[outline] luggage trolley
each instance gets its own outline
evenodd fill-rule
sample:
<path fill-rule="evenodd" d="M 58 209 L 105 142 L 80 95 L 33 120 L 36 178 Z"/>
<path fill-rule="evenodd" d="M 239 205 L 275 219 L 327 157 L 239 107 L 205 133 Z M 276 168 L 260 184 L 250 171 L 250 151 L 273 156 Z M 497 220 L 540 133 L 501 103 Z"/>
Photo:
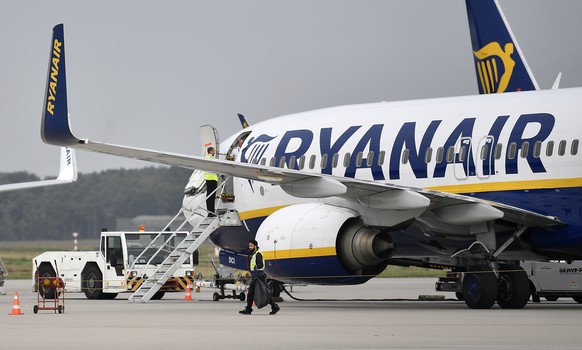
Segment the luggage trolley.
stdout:
<path fill-rule="evenodd" d="M 36 314 L 40 310 L 48 310 L 60 313 L 64 313 L 65 308 L 64 305 L 65 285 L 64 281 L 60 278 L 56 261 L 53 262 L 56 270 L 56 276 L 37 275 L 37 304 L 33 306 L 33 312 Z M 35 266 L 37 263 L 35 259 Z"/>

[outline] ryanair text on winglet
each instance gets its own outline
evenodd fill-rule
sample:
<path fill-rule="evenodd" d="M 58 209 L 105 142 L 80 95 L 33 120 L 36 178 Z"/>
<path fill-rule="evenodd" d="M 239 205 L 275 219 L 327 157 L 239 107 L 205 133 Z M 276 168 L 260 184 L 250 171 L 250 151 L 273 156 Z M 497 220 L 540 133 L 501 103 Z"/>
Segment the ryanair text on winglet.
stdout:
<path fill-rule="evenodd" d="M 47 111 L 52 115 L 54 115 L 54 108 L 55 106 L 53 102 L 55 100 L 57 84 L 57 79 L 59 72 L 59 66 L 61 49 L 62 43 L 55 39 L 54 41 L 51 61 L 52 63 L 51 67 L 50 80 L 48 88 L 47 101 Z"/>

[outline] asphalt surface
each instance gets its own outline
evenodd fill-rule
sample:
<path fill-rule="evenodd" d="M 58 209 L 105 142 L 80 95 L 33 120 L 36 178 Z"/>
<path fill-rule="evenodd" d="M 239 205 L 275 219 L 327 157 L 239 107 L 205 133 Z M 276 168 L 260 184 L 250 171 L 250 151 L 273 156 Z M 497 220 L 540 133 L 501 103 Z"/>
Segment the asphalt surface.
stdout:
<path fill-rule="evenodd" d="M 211 301 L 214 290 L 204 289 L 198 293 L 192 293 L 193 301 L 185 301 L 183 293 L 166 294 L 164 299 L 147 303 L 128 303 L 129 294 L 121 294 L 114 300 L 86 300 L 82 293 L 69 293 L 65 295 L 64 314 L 41 310 L 37 315 L 32 311 L 37 302 L 37 294 L 32 292 L 30 280 L 7 280 L 5 284 L 7 294 L 0 297 L 0 349 L 141 349 L 397 349 L 582 349 L 582 305 L 565 298 L 555 302 L 529 303 L 523 310 L 504 310 L 496 306 L 489 310 L 470 310 L 463 302 L 455 301 L 451 293 L 438 293 L 434 291 L 434 278 L 390 279 L 375 279 L 363 285 L 338 287 L 320 286 L 295 286 L 291 291 L 296 300 L 284 295 L 280 313 L 271 317 L 269 306 L 248 316 L 238 314 L 245 304 L 232 300 Z M 11 315 L 16 290 L 19 295 L 19 304 L 24 316 Z M 445 296 L 446 300 L 432 301 L 418 301 L 419 295 Z"/>

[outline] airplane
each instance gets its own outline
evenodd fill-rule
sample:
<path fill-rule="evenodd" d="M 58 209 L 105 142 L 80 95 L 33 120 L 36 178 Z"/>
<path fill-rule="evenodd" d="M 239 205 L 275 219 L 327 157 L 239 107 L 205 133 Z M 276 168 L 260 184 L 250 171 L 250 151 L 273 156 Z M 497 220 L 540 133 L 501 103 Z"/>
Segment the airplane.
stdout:
<path fill-rule="evenodd" d="M 77 179 L 77 169 L 74 149 L 66 147 L 61 147 L 60 158 L 60 166 L 57 178 L 53 179 L 6 184 L 0 185 L 0 192 L 33 188 L 40 187 L 57 185 L 75 182 Z"/>
<path fill-rule="evenodd" d="M 359 284 L 373 278 L 391 264 L 450 269 L 464 273 L 462 284 L 464 301 L 469 308 L 488 309 L 496 303 L 502 308 L 521 309 L 529 299 L 528 275 L 517 263 L 522 260 L 539 261 L 551 259 L 582 259 L 582 229 L 580 191 L 582 180 L 579 146 L 580 127 L 576 121 L 576 101 L 582 97 L 582 88 L 538 90 L 493 94 L 341 106 L 308 111 L 275 118 L 254 124 L 232 135 L 221 143 L 233 147 L 240 138 L 245 138 L 239 161 L 213 159 L 111 144 L 74 136 L 69 125 L 66 90 L 64 28 L 60 25 L 54 26 L 40 138 L 46 143 L 158 163 L 233 176 L 235 202 L 219 203 L 216 210 L 231 209 L 245 224 L 240 227 L 220 227 L 209 237 L 221 250 L 221 263 L 237 267 L 250 239 L 256 239 L 267 261 L 266 272 L 274 280 L 324 284 Z M 190 191 L 190 196 L 204 196 L 206 191 Z"/>

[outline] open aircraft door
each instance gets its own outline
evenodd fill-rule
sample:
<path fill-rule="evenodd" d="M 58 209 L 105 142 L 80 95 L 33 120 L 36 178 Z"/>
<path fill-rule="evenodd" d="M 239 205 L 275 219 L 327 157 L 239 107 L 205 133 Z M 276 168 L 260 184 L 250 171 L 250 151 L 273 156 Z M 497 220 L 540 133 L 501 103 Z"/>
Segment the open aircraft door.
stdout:
<path fill-rule="evenodd" d="M 217 129 L 212 126 L 207 124 L 201 126 L 199 130 L 200 137 L 201 143 L 201 151 L 204 156 L 208 147 L 214 147 L 218 156 L 220 151 L 219 146 L 219 139 Z"/>

